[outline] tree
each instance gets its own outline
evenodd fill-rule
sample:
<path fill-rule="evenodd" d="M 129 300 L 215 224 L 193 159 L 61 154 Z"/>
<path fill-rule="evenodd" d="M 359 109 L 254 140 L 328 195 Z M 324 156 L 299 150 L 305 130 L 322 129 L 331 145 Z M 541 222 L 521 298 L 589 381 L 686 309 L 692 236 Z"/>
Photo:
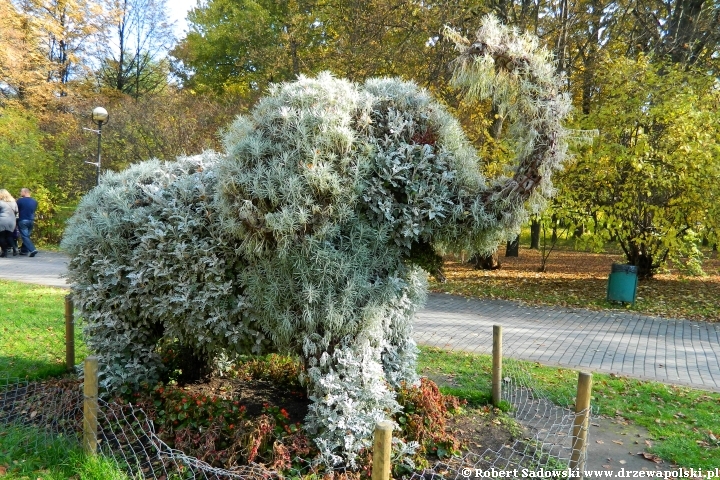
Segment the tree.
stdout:
<path fill-rule="evenodd" d="M 49 69 L 49 61 L 40 46 L 41 34 L 37 21 L 32 17 L 20 11 L 11 2 L 0 2 L 0 93 L 4 102 L 18 100 L 25 105 L 44 105 L 51 95 L 51 91 L 46 76 Z"/>
<path fill-rule="evenodd" d="M 102 43 L 104 27 L 107 18 L 100 4 L 93 0 L 16 0 L 19 8 L 35 25 L 41 36 L 40 47 L 49 63 L 45 75 L 47 81 L 55 85 L 56 94 L 63 96 L 67 94 L 66 84 L 73 79 L 84 77 L 89 68 L 88 63 L 91 51 L 98 43 Z"/>
<path fill-rule="evenodd" d="M 103 162 L 106 169 L 118 171 L 126 168 L 133 164 L 152 158 L 167 160 L 184 155 L 194 155 L 206 150 L 219 150 L 221 146 L 217 132 L 246 107 L 242 102 L 236 99 L 220 99 L 187 92 L 173 88 L 169 88 L 162 92 L 144 96 L 134 101 L 127 96 L 121 96 L 115 99 L 107 106 L 112 113 L 112 120 L 103 130 Z M 89 111 L 92 105 L 88 103 L 85 108 Z"/>
<path fill-rule="evenodd" d="M 480 15 L 487 12 L 470 1 L 452 2 L 409 2 L 402 0 L 374 0 L 361 2 L 349 0 L 275 2 L 267 0 L 244 1 L 212 0 L 191 11 L 188 17 L 191 30 L 173 51 L 178 73 L 183 80 L 183 84 L 196 89 L 207 89 L 217 92 L 232 91 L 247 94 L 263 90 L 268 83 L 295 79 L 299 73 L 310 74 L 325 70 L 358 82 L 373 76 L 396 76 L 411 78 L 440 95 L 452 98 L 451 104 L 459 104 L 457 93 L 448 88 L 450 72 L 446 64 L 455 57 L 451 44 L 443 41 L 442 26 L 448 24 L 466 33 L 476 28 Z"/>
<path fill-rule="evenodd" d="M 104 50 L 99 76 L 103 84 L 135 98 L 147 93 L 156 91 L 166 86 L 169 72 L 169 66 L 165 56 L 174 40 L 172 25 L 168 22 L 166 0 L 108 0 L 108 8 L 114 19 L 114 35 L 110 35 L 114 41 L 112 46 Z"/>
<path fill-rule="evenodd" d="M 654 54 L 659 58 L 685 65 L 698 65 L 704 67 L 716 62 L 716 57 L 720 40 L 720 2 L 709 0 L 646 0 L 641 2 L 630 2 L 620 8 L 630 20 L 624 25 L 628 51 L 638 53 Z"/>
<path fill-rule="evenodd" d="M 301 73 L 311 73 L 315 71 L 325 45 L 322 26 L 311 7 L 314 2 L 297 1 L 279 2 L 268 0 L 210 0 L 205 4 L 192 9 L 188 14 L 189 32 L 171 52 L 176 61 L 176 71 L 185 85 L 194 89 L 212 91 L 218 93 L 252 94 L 264 90 L 269 83 L 289 80 Z"/>
<path fill-rule="evenodd" d="M 650 277 L 670 257 L 686 256 L 692 254 L 699 230 L 717 230 L 720 218 L 707 214 L 716 208 L 720 182 L 720 134 L 708 125 L 718 125 L 718 90 L 712 78 L 700 72 L 689 72 L 680 66 L 666 63 L 653 64 L 648 58 L 641 56 L 637 61 L 625 58 L 606 59 L 598 83 L 603 86 L 591 106 L 591 113 L 583 118 L 584 123 L 599 128 L 601 136 L 590 151 L 578 157 L 576 163 L 562 176 L 562 201 L 583 213 L 584 221 L 595 221 L 596 233 L 618 241 L 629 263 L 638 266 L 640 277 Z"/>
<path fill-rule="evenodd" d="M 53 165 L 42 144 L 43 135 L 38 126 L 38 121 L 21 108 L 15 107 L 5 107 L 0 110 L 0 131 L 4 132 L 0 138 L 0 181 L 0 185 L 16 196 L 22 187 L 30 185 L 40 185 L 44 183 L 43 177 L 46 173 L 50 174 L 53 169 Z"/>

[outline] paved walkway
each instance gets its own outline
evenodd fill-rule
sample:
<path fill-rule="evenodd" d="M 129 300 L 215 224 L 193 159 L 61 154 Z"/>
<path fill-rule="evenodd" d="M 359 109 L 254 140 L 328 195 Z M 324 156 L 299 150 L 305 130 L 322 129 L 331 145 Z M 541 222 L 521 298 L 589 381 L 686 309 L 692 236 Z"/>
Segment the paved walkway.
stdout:
<path fill-rule="evenodd" d="M 440 294 L 431 294 L 427 305 L 416 317 L 414 339 L 420 344 L 480 353 L 492 353 L 492 325 L 503 325 L 503 354 L 507 357 L 597 372 L 614 373 L 637 378 L 690 386 L 713 391 L 720 391 L 720 324 L 653 317 L 620 311 L 595 311 L 562 307 L 537 307 L 499 300 L 479 300 Z"/>
<path fill-rule="evenodd" d="M 420 344 L 478 353 L 490 353 L 492 346 L 492 325 L 503 325 L 503 353 L 507 357 L 591 371 L 611 373 L 716 391 L 720 391 L 720 324 L 651 317 L 619 311 L 596 311 L 558 307 L 544 307 L 528 306 L 509 301 L 468 299 L 454 295 L 430 294 L 425 308 L 418 313 L 415 324 L 415 339 Z M 59 253 L 42 251 L 35 257 L 18 256 L 0 259 L 0 278 L 67 288 L 64 276 L 68 258 Z"/>
<path fill-rule="evenodd" d="M 49 252 L 40 250 L 36 257 L 31 258 L 19 255 L 14 257 L 0 258 L 0 279 L 19 281 L 21 282 L 68 288 L 65 278 L 62 276 L 66 274 L 68 259 L 65 255 L 55 252 Z"/>

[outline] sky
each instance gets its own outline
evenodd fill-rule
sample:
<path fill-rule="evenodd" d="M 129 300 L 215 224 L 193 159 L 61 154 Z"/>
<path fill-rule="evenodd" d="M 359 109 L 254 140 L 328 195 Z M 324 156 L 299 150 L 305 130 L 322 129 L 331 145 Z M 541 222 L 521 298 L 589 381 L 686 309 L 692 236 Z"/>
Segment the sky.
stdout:
<path fill-rule="evenodd" d="M 168 0 L 166 3 L 168 10 L 168 15 L 170 20 L 175 22 L 175 35 L 179 38 L 183 37 L 185 32 L 187 31 L 187 25 L 185 19 L 188 11 L 197 5 L 197 0 Z"/>

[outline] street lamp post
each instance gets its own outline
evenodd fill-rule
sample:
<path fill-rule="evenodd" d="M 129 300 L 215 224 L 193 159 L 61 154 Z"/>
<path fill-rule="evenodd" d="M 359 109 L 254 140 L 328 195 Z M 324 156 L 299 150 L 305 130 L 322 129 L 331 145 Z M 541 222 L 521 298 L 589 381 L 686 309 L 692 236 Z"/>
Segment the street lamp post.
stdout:
<path fill-rule="evenodd" d="M 97 130 L 84 128 L 95 133 L 98 135 L 97 151 L 96 162 L 85 162 L 96 167 L 96 185 L 99 185 L 101 166 L 101 149 L 102 129 L 102 125 L 108 121 L 109 114 L 104 107 L 95 107 L 92 112 L 92 120 L 97 124 L 98 128 Z"/>

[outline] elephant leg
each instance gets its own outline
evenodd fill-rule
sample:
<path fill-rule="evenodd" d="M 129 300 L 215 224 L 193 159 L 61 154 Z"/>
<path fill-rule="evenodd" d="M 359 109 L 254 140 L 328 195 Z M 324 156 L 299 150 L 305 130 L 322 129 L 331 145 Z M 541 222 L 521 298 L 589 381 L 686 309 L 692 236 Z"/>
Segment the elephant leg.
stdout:
<path fill-rule="evenodd" d="M 138 388 L 142 382 L 151 384 L 159 380 L 163 369 L 161 358 L 157 350 L 157 344 L 161 337 L 154 328 L 127 324 L 120 321 L 111 322 L 114 327 L 110 330 L 97 316 L 107 320 L 106 316 L 99 313 L 87 315 L 84 332 L 89 350 L 98 356 L 100 371 L 100 382 L 101 386 L 110 390 L 124 392 Z"/>
<path fill-rule="evenodd" d="M 413 331 L 413 319 L 416 312 L 424 305 L 426 298 L 427 274 L 419 268 L 411 268 L 406 273 L 405 284 L 398 294 L 388 310 L 388 324 L 385 330 L 384 346 L 382 354 L 382 361 L 386 379 L 390 385 L 397 389 L 402 383 L 417 385 L 419 378 L 416 370 L 418 350 L 417 346 L 412 337 Z"/>
<path fill-rule="evenodd" d="M 373 434 L 376 424 L 380 421 L 386 420 L 392 413 L 399 411 L 400 407 L 384 379 L 380 348 L 374 348 L 364 341 L 365 345 L 347 345 L 336 348 L 332 354 L 323 356 L 320 362 L 307 370 L 309 396 L 312 402 L 305 420 L 305 427 L 314 437 L 323 459 L 329 465 L 343 464 L 353 468 L 357 467 L 358 455 L 362 450 L 371 447 Z"/>

